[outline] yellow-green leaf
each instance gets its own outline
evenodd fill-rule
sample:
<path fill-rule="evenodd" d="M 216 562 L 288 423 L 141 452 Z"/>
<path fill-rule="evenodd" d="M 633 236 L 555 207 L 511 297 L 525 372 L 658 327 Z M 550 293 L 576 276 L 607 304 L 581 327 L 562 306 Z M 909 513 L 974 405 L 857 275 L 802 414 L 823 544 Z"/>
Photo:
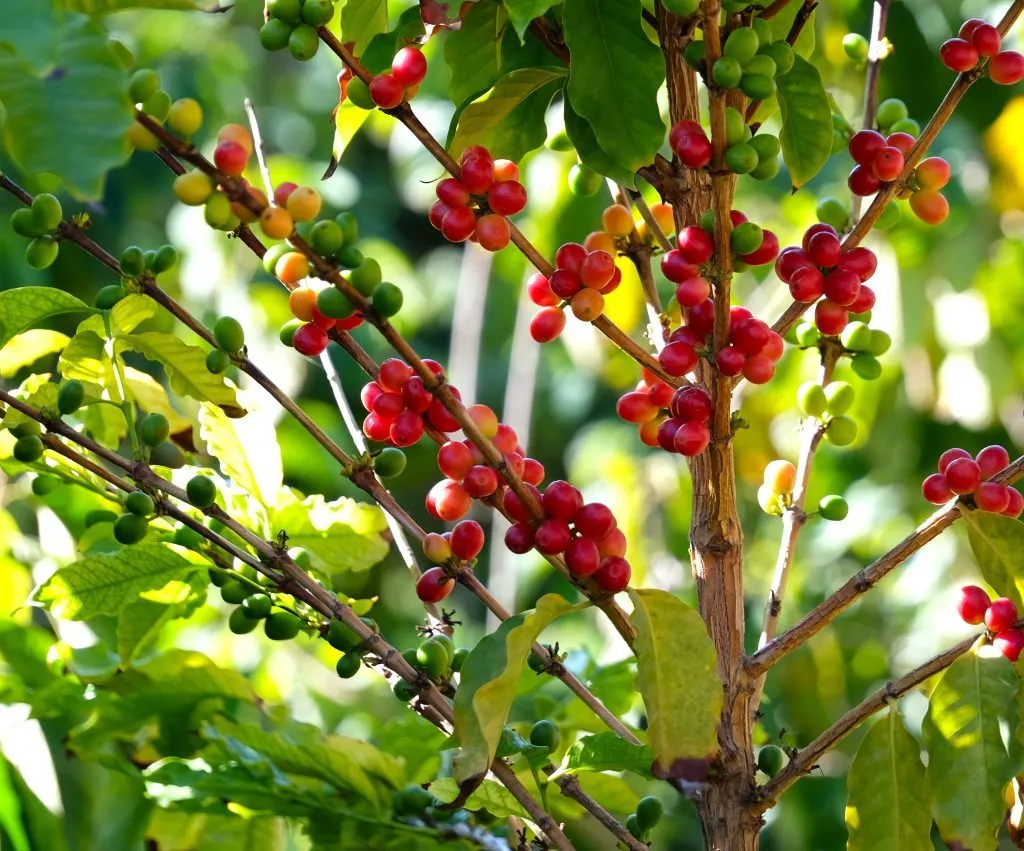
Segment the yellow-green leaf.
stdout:
<path fill-rule="evenodd" d="M 656 589 L 629 590 L 634 607 L 631 620 L 636 631 L 637 685 L 643 699 L 648 719 L 648 738 L 654 758 L 652 770 L 656 776 L 703 780 L 717 749 L 717 729 L 723 702 L 722 686 L 717 673 L 716 653 L 705 626 L 697 612 L 670 593 Z"/>
<path fill-rule="evenodd" d="M 630 771 L 648 776 L 653 759 L 651 748 L 643 744 L 634 744 L 624 739 L 614 732 L 607 731 L 579 738 L 568 751 L 560 771 L 566 773 L 575 773 L 581 771 Z"/>
<path fill-rule="evenodd" d="M 463 666 L 454 707 L 454 728 L 461 749 L 453 761 L 453 775 L 459 784 L 483 775 L 493 761 L 524 664 L 537 637 L 553 620 L 579 608 L 557 594 L 547 594 L 540 599 L 535 609 L 517 614 L 502 623 L 496 631 L 486 636 L 472 649 Z"/>
<path fill-rule="evenodd" d="M 167 417 L 170 425 L 170 434 L 176 434 L 191 428 L 192 423 L 173 408 L 164 386 L 149 374 L 126 366 L 124 372 L 127 393 L 145 413 L 159 413 Z"/>
<path fill-rule="evenodd" d="M 510 792 L 497 781 L 484 780 L 476 790 L 461 804 L 462 808 L 474 812 L 485 810 L 497 819 L 505 819 L 511 816 L 530 818 L 522 806 Z M 454 778 L 449 777 L 436 780 L 430 784 L 429 791 L 443 803 L 450 803 L 458 797 L 460 790 Z"/>
<path fill-rule="evenodd" d="M 268 509 L 277 503 L 283 480 L 282 463 L 275 430 L 271 419 L 250 415 L 243 419 L 230 419 L 216 406 L 203 402 L 199 411 L 200 434 L 211 453 L 218 459 L 222 471 L 236 485 L 254 497 Z"/>
<path fill-rule="evenodd" d="M 342 42 L 354 42 L 354 52 L 359 56 L 374 36 L 387 31 L 388 19 L 387 0 L 347 0 L 342 10 L 340 23 Z"/>
<path fill-rule="evenodd" d="M 930 829 L 932 821 L 926 771 L 921 759 L 921 745 L 907 730 L 898 709 L 893 704 L 884 717 L 875 723 L 860 744 L 848 775 L 848 798 L 845 815 L 849 836 L 847 851 L 931 851 Z"/>
<path fill-rule="evenodd" d="M 93 310 L 79 299 L 57 288 L 32 286 L 11 289 L 0 292 L 0 347 L 4 346 L 14 337 L 45 319 L 58 314 L 74 312 L 88 312 Z"/>
<path fill-rule="evenodd" d="M 69 341 L 69 337 L 63 333 L 46 329 L 29 329 L 11 339 L 0 350 L 0 378 L 11 378 L 21 369 L 31 365 L 45 356 L 62 351 Z"/>
<path fill-rule="evenodd" d="M 1011 598 L 1020 610 L 1024 607 L 1024 523 L 1017 519 L 981 511 L 969 511 L 964 509 L 962 513 L 967 528 L 970 545 L 982 575 L 987 583 L 1000 595 Z"/>

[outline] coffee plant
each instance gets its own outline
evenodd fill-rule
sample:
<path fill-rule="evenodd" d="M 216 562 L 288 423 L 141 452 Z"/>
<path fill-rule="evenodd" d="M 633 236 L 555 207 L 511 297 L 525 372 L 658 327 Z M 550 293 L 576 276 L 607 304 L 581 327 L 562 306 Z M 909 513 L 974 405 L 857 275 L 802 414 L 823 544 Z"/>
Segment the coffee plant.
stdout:
<path fill-rule="evenodd" d="M 1 186 L 11 225 L 0 244 L 0 543 L 5 611 L 0 626 L 0 701 L 12 729 L 42 732 L 51 792 L 43 794 L 23 735 L 0 733 L 0 845 L 28 849 L 525 849 L 834 847 L 892 849 L 1024 847 L 1024 697 L 1019 659 L 1024 648 L 1024 498 L 1013 485 L 1024 473 L 1004 434 L 962 430 L 934 454 L 913 505 L 861 489 L 829 494 L 814 481 L 821 468 L 870 474 L 866 429 L 907 455 L 917 440 L 887 423 L 883 373 L 921 373 L 922 363 L 888 353 L 927 309 L 924 287 L 907 300 L 902 324 L 891 308 L 901 234 L 949 227 L 979 159 L 937 141 L 959 106 L 1024 80 L 1011 32 L 1024 1 L 956 24 L 926 66 L 900 70 L 948 87 L 928 118 L 880 92 L 902 45 L 887 38 L 890 0 L 874 0 L 870 30 L 848 33 L 814 0 L 468 0 L 269 0 L 214 7 L 206 0 L 9 0 L 0 28 Z M 896 571 L 951 526 L 965 529 L 974 561 L 956 588 L 928 587 L 958 640 L 935 655 L 902 653 L 908 634 L 876 608 L 855 634 L 838 619 L 852 606 L 897 588 Z M 597 372 L 622 423 L 571 449 L 581 462 L 565 466 L 558 425 Z M 491 274 L 521 280 L 507 383 L 478 352 L 507 317 L 485 293 Z M 422 214 L 397 226 L 459 261 L 416 272 L 371 224 L 409 205 Z M 314 132 L 284 111 L 297 98 L 335 130 L 322 179 L 279 150 Z M 835 790 L 811 815 L 816 839 L 787 828 L 787 802 L 817 782 Z M 436 302 L 458 276 L 451 358 L 439 358 Z M 391 192 L 379 191 L 386 143 L 420 157 Z M 1018 319 L 1020 259 L 998 266 L 1000 310 Z M 232 70 L 243 51 L 268 73 L 304 86 L 259 86 Z M 931 242 L 961 256 L 984 252 L 961 224 Z M 538 360 L 557 372 L 547 404 L 530 416 Z M 168 230 L 117 224 L 145 218 L 156 197 L 170 210 Z M 300 392 L 303 373 L 326 380 L 332 406 Z M 252 298 L 217 298 L 217 279 L 243 278 Z M 776 407 L 765 394 L 783 379 L 797 389 Z M 157 48 L 168 32 L 194 56 Z M 1000 373 L 1018 353 L 1004 350 L 988 363 Z M 503 412 L 478 367 L 506 393 Z M 917 527 L 899 521 L 937 506 Z M 360 179 L 378 190 L 354 201 Z M 797 558 L 811 536 L 817 559 Z"/>

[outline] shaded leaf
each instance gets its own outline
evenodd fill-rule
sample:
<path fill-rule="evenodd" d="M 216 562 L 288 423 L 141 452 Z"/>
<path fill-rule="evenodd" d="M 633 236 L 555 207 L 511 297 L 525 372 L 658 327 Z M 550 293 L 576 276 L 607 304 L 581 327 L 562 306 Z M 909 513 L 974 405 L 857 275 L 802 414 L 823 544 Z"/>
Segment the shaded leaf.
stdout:
<path fill-rule="evenodd" d="M 43 320 L 55 315 L 72 312 L 89 312 L 93 310 L 79 299 L 59 289 L 48 287 L 29 286 L 11 289 L 0 292 L 0 347 L 4 346 L 17 335 L 31 328 Z"/>
<path fill-rule="evenodd" d="M 453 761 L 453 774 L 458 784 L 482 776 L 488 769 L 494 758 L 523 667 L 532 646 L 543 629 L 557 618 L 578 608 L 557 594 L 547 594 L 540 599 L 535 609 L 517 614 L 503 622 L 494 632 L 486 636 L 472 649 L 463 666 L 454 707 L 454 730 L 461 749 Z"/>
<path fill-rule="evenodd" d="M 499 820 L 512 816 L 530 818 L 511 793 L 497 781 L 484 780 L 462 805 L 463 809 L 476 812 L 484 809 Z M 443 803 L 450 803 L 459 796 L 459 787 L 454 778 L 442 778 L 430 784 L 429 791 Z"/>
<path fill-rule="evenodd" d="M 243 419 L 230 419 L 216 406 L 204 402 L 199 410 L 200 434 L 210 452 L 218 459 L 222 472 L 236 485 L 254 497 L 268 509 L 277 503 L 283 480 L 281 457 L 273 422 L 267 417 L 249 416 Z"/>
<path fill-rule="evenodd" d="M 573 110 L 588 121 L 594 132 L 598 143 L 618 168 L 631 172 L 650 163 L 664 142 L 666 131 L 657 101 L 657 93 L 665 78 L 664 65 L 660 50 L 647 38 L 641 23 L 641 0 L 566 0 L 563 17 L 564 35 L 572 56 L 567 93 Z"/>
<path fill-rule="evenodd" d="M 779 136 L 784 160 L 794 188 L 800 188 L 817 175 L 831 155 L 833 132 L 829 101 L 817 69 L 802 56 L 796 56 L 793 68 L 787 73 L 777 78 L 777 98 L 781 110 L 782 128 Z"/>
<path fill-rule="evenodd" d="M 160 634 L 164 626 L 174 620 L 190 616 L 205 600 L 208 581 L 204 573 L 196 571 L 191 574 L 188 582 L 175 583 L 177 587 L 175 596 L 167 595 L 159 602 L 143 598 L 138 599 L 123 609 L 117 619 L 116 636 L 116 649 L 123 665 L 130 664 L 142 650 L 150 646 Z"/>
<path fill-rule="evenodd" d="M 503 0 L 504 4 L 508 11 L 508 16 L 521 40 L 524 40 L 525 33 L 532 20 L 542 16 L 552 7 L 556 5 L 558 0 Z"/>
<path fill-rule="evenodd" d="M 635 187 L 634 174 L 630 171 L 621 167 L 601 148 L 591 125 L 574 111 L 568 99 L 563 102 L 565 129 L 583 165 L 599 174 L 631 187 Z"/>
<path fill-rule="evenodd" d="M 781 9 L 769 21 L 774 41 L 786 40 L 797 14 L 801 11 L 801 3 L 789 3 Z M 815 46 L 815 24 L 814 17 L 816 10 L 813 10 L 800 33 L 794 46 L 795 51 L 804 58 L 809 58 Z"/>
<path fill-rule="evenodd" d="M 634 607 L 631 620 L 636 632 L 637 686 L 643 698 L 648 720 L 648 738 L 654 758 L 652 770 L 656 776 L 703 780 L 711 760 L 717 752 L 717 728 L 723 701 L 722 686 L 717 674 L 715 649 L 698 613 L 671 593 L 655 589 L 629 590 Z"/>
<path fill-rule="evenodd" d="M 969 543 L 982 575 L 987 583 L 1000 595 L 1012 599 L 1019 609 L 1024 609 L 1024 523 L 1017 519 L 982 511 L 971 511 L 964 509 L 962 515 L 968 531 Z"/>
<path fill-rule="evenodd" d="M 154 810 L 146 830 L 146 837 L 161 851 L 279 851 L 287 846 L 287 825 L 283 818 L 245 818 L 234 816 L 190 813 L 158 808 Z"/>
<path fill-rule="evenodd" d="M 607 731 L 584 737 L 575 742 L 566 754 L 559 772 L 572 773 L 580 771 L 630 771 L 649 776 L 653 757 L 650 746 L 639 744 L 632 744 L 612 731 Z"/>
<path fill-rule="evenodd" d="M 474 95 L 489 89 L 500 77 L 502 62 L 502 40 L 508 18 L 505 8 L 496 0 L 481 0 L 472 6 L 460 29 L 451 33 L 446 39 L 444 47 L 444 58 L 452 73 L 448 86 L 448 96 L 454 103 L 459 104 Z"/>
<path fill-rule="evenodd" d="M 932 813 L 945 842 L 959 842 L 973 851 L 996 849 L 996 832 L 1004 820 L 1006 808 L 1001 791 L 1013 776 L 1014 771 L 1000 732 L 1000 724 L 1016 720 L 1013 708 L 1019 685 L 1012 666 L 1003 657 L 984 658 L 970 651 L 955 661 L 940 678 L 930 697 L 928 710 L 922 725 L 923 740 L 928 754 L 927 778 L 932 800 Z"/>
<path fill-rule="evenodd" d="M 70 338 L 66 335 L 56 331 L 44 329 L 31 329 L 19 334 L 10 340 L 0 350 L 0 377 L 11 378 L 19 371 L 48 355 L 63 351 Z"/>
<path fill-rule="evenodd" d="M 920 756 L 921 748 L 918 742 L 907 730 L 900 714 L 893 703 L 884 717 L 875 723 L 860 744 L 848 775 L 848 797 L 845 816 L 849 832 L 848 851 L 932 851 L 930 833 L 932 820 L 926 772 Z"/>

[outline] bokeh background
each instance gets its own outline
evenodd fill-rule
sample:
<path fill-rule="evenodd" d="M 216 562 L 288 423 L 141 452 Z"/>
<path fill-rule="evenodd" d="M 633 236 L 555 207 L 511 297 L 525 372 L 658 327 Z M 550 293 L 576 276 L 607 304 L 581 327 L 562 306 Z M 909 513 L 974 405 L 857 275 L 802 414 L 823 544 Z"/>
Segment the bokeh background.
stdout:
<path fill-rule="evenodd" d="M 696 602 L 687 556 L 690 478 L 678 458 L 639 445 L 633 427 L 616 420 L 614 400 L 638 380 L 637 367 L 572 318 L 562 339 L 539 350 L 524 332 L 532 310 L 520 304 L 525 261 L 511 248 L 493 257 L 442 241 L 425 218 L 440 169 L 403 128 L 381 114 L 371 114 L 348 145 L 335 176 L 320 184 L 332 147 L 339 64 L 326 49 L 305 65 L 260 49 L 261 0 L 240 0 L 227 14 L 119 13 L 107 21 L 144 67 L 155 67 L 173 97 L 196 97 L 206 110 L 206 143 L 221 123 L 244 121 L 242 99 L 251 97 L 261 122 L 274 178 L 318 185 L 329 209 L 358 214 L 361 247 L 405 293 L 405 307 L 395 322 L 424 355 L 443 361 L 466 399 L 488 403 L 516 428 L 552 478 L 567 477 L 613 507 L 629 538 L 635 583 L 670 589 Z M 846 495 L 852 510 L 844 523 L 811 522 L 802 538 L 783 615 L 784 627 L 904 536 L 930 513 L 918 487 L 944 449 L 1002 443 L 1015 455 L 1024 441 L 1020 380 L 1024 377 L 1024 95 L 983 81 L 974 87 L 932 150 L 952 163 L 951 217 L 938 229 L 921 224 L 907 211 L 896 228 L 867 242 L 880 256 L 874 324 L 895 339 L 878 381 L 862 382 L 842 365 L 837 376 L 855 382 L 860 437 L 845 450 L 823 445 L 815 463 L 811 501 L 829 492 Z M 979 579 L 961 529 L 931 543 L 808 645 L 788 657 L 769 677 L 760 740 L 802 745 L 889 677 L 904 672 L 965 633 L 952 602 L 961 581 Z M 139 153 L 111 174 L 102 204 L 89 208 L 94 238 L 116 254 L 127 245 L 175 244 L 184 260 L 161 281 L 201 318 L 231 313 L 245 325 L 251 356 L 344 447 L 352 448 L 321 367 L 279 344 L 276 331 L 289 317 L 285 293 L 244 247 L 203 225 L 202 212 L 173 203 L 170 172 L 153 156 Z M 385 743 L 402 741 L 429 780 L 445 758 L 430 741 L 417 752 L 407 712 L 370 670 L 340 682 L 323 642 L 270 643 L 258 633 L 238 638 L 226 631 L 226 607 L 214 600 L 194 619 L 165 631 L 162 645 L 194 648 L 247 673 L 261 697 L 322 728 Z M 755 646 L 781 523 L 758 510 L 755 495 L 764 465 L 775 457 L 796 459 L 799 435 L 794 390 L 816 372 L 815 355 L 793 348 L 768 386 L 744 391 L 739 406 L 748 426 L 735 441 L 745 534 L 748 647 Z M 17 704 L 0 707 L 0 748 L 40 803 L 57 813 L 49 849 L 124 849 L 103 814 L 112 803 L 91 774 L 63 756 L 59 719 L 37 723 Z M 21 606 L 34 583 L 71 558 L 82 515 L 61 496 L 37 499 L 16 479 L 0 489 L 0 627 L 47 630 L 46 619 Z M 880 96 L 902 98 L 923 125 L 953 79 L 937 60 L 938 45 L 969 15 L 995 21 L 1005 4 L 908 0 L 892 4 L 887 31 L 895 49 L 882 68 Z M 845 772 L 860 737 L 855 733 L 768 815 L 765 849 L 844 848 Z M 578 199 L 567 188 L 573 154 L 540 149 L 521 164 L 532 200 L 519 226 L 546 253 L 597 228 L 609 193 Z M 640 723 L 624 648 L 592 614 L 556 625 L 547 637 L 617 710 Z M 814 217 L 815 203 L 826 194 L 849 200 L 844 181 L 852 162 L 840 153 L 806 189 L 791 196 L 785 172 L 769 183 L 741 180 L 737 206 L 792 245 Z M 815 61 L 846 117 L 859 126 L 864 74 L 842 52 L 842 36 L 870 29 L 871 4 L 861 0 L 822 0 L 815 17 Z M 384 633 L 399 647 L 413 644 L 422 612 L 402 562 L 394 554 L 376 569 L 342 578 L 343 590 L 355 597 L 381 596 L 373 612 Z M 250 391 L 253 415 L 275 421 L 288 483 L 307 493 L 360 497 L 306 434 Z M 113 278 L 84 254 L 65 249 L 50 270 L 35 273 L 22 262 L 23 240 L 0 226 L 0 287 L 53 283 L 87 299 Z M 507 555 L 492 527 L 478 573 L 508 606 L 529 607 L 543 592 L 572 590 L 538 557 Z M 513 721 L 555 716 L 568 729 L 596 730 L 556 687 L 527 679 Z M 426 441 L 409 451 L 409 468 L 392 486 L 397 497 L 429 529 L 438 528 L 423 509 L 424 494 L 437 477 L 434 446 Z M 414 107 L 435 134 L 443 139 L 454 108 L 445 96 L 450 76 L 438 43 L 426 46 L 431 70 Z M 702 846 L 690 805 L 661 791 L 670 814 L 655 835 L 656 847 L 681 851 Z M 736 283 L 737 295 L 766 320 L 786 306 L 785 290 L 773 276 L 744 273 Z M 645 321 L 638 284 L 629 274 L 608 308 L 614 320 L 639 336 Z M 448 601 L 461 623 L 457 643 L 469 646 L 490 626 L 478 602 L 459 588 Z M 624 814 L 648 788 L 635 778 L 608 783 L 609 807 Z M 364 378 L 341 352 L 333 352 L 354 407 Z M 610 847 L 582 822 L 572 827 L 582 849 Z M 925 700 L 913 694 L 901 702 L 912 730 L 919 726 Z M 378 360 L 389 355 L 370 328 L 355 335 Z M 119 801 L 128 811 L 138 790 L 126 786 Z M 83 646 L 96 639 L 73 631 L 63 638 Z M 0 216 L 14 211 L 11 199 L 0 196 Z M 68 157 L 74 157 L 74 128 L 68 128 Z M 16 385 L 22 373 L 2 376 L 6 386 Z M 305 847 L 294 830 L 288 848 Z"/>

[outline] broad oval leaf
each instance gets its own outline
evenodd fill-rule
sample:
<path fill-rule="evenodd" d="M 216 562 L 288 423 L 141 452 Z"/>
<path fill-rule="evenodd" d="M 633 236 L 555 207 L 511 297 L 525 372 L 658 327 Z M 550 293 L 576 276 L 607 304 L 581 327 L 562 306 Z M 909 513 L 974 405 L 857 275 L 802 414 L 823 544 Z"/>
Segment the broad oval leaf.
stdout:
<path fill-rule="evenodd" d="M 98 555 L 85 558 L 59 569 L 36 590 L 35 600 L 49 609 L 56 617 L 69 620 L 85 620 L 102 615 L 118 615 L 128 606 L 142 598 L 155 602 L 170 604 L 182 602 L 182 588 L 188 589 L 188 578 L 191 573 L 207 565 L 206 559 L 191 551 L 174 545 L 144 543 L 123 548 L 117 555 Z"/>
<path fill-rule="evenodd" d="M 451 155 L 457 159 L 463 150 L 471 145 L 484 145 L 496 158 L 507 158 L 517 162 L 527 153 L 541 146 L 546 138 L 544 115 L 553 97 L 563 83 L 566 73 L 565 69 L 552 67 L 516 69 L 501 77 L 489 92 L 466 107 L 461 113 L 450 148 Z"/>
<path fill-rule="evenodd" d="M 10 340 L 0 351 L 0 378 L 10 378 L 23 368 L 29 366 L 44 357 L 62 351 L 69 341 L 69 337 L 63 333 L 46 329 L 29 329 Z"/>
<path fill-rule="evenodd" d="M 388 17 L 387 0 L 347 0 L 341 12 L 341 38 L 343 42 L 352 42 L 354 51 L 357 55 L 361 54 L 374 36 L 387 31 Z"/>
<path fill-rule="evenodd" d="M 532 646 L 543 629 L 557 618 L 579 608 L 557 594 L 547 594 L 538 601 L 536 608 L 515 615 L 505 621 L 492 633 L 484 637 L 472 650 L 464 663 L 454 705 L 454 730 L 461 749 L 453 760 L 453 775 L 459 784 L 484 776 L 494 758 L 523 667 Z"/>
<path fill-rule="evenodd" d="M 612 731 L 607 731 L 579 738 L 567 752 L 559 773 L 574 773 L 582 771 L 598 772 L 605 771 L 629 771 L 645 776 L 649 776 L 653 757 L 651 749 L 648 745 L 631 743 Z"/>
<path fill-rule="evenodd" d="M 848 775 L 848 799 L 845 816 L 849 835 L 847 851 L 932 851 L 930 833 L 932 820 L 926 770 L 920 758 L 921 748 L 917 740 L 908 732 L 896 707 L 892 705 L 884 717 L 875 723 L 861 742 Z"/>
<path fill-rule="evenodd" d="M 572 57 L 567 93 L 573 109 L 591 124 L 598 143 L 618 167 L 631 172 L 651 163 L 665 139 L 666 130 L 657 101 L 657 93 L 664 80 L 664 62 L 660 51 L 647 37 L 641 23 L 641 0 L 567 0 L 564 9 L 564 35 Z"/>
<path fill-rule="evenodd" d="M 803 13 L 805 4 L 797 3 L 789 3 L 775 15 L 769 19 L 774 41 L 786 40 L 798 13 Z M 806 58 L 810 57 L 815 45 L 815 19 L 816 9 L 812 9 L 811 13 L 804 25 L 794 45 L 796 53 Z"/>
<path fill-rule="evenodd" d="M 496 0 L 479 0 L 471 9 L 463 21 L 461 28 L 447 36 L 444 47 L 444 58 L 452 73 L 448 88 L 448 95 L 454 103 L 459 104 L 471 96 L 490 88 L 500 76 L 502 63 L 502 42 L 508 18 L 505 8 Z"/>
<path fill-rule="evenodd" d="M 632 187 L 636 186 L 633 172 L 621 167 L 602 149 L 590 124 L 574 111 L 568 99 L 563 103 L 564 111 L 565 130 L 571 141 L 582 164 L 588 168 L 617 182 Z"/>
<path fill-rule="evenodd" d="M 280 817 L 259 817 L 249 818 L 211 813 L 200 813 L 155 807 L 146 826 L 146 839 L 152 847 L 174 851 L 199 848 L 214 849 L 218 851 L 275 851 L 288 846 L 288 820 Z"/>
<path fill-rule="evenodd" d="M 509 17 L 520 39 L 524 40 L 525 33 L 533 19 L 543 16 L 551 8 L 557 4 L 558 0 L 503 0 L 504 5 L 507 9 Z"/>
<path fill-rule="evenodd" d="M 1000 733 L 1000 723 L 1016 724 L 1015 699 L 1020 685 L 1012 666 L 1002 657 L 982 657 L 972 651 L 956 660 L 942 676 L 932 692 L 922 728 L 923 737 L 929 759 L 927 773 L 932 803 L 932 814 L 946 843 L 957 842 L 974 851 L 995 851 L 996 833 L 1005 818 L 1006 810 L 1002 790 L 1014 775 L 1014 768 Z"/>
<path fill-rule="evenodd" d="M 0 347 L 4 346 L 17 335 L 29 329 L 46 318 L 60 314 L 74 312 L 90 312 L 94 310 L 76 297 L 57 288 L 30 286 L 11 289 L 0 292 Z"/>
<path fill-rule="evenodd" d="M 258 500 L 267 510 L 276 504 L 283 480 L 281 457 L 273 422 L 265 416 L 248 416 L 242 419 L 230 419 L 216 406 L 204 402 L 199 410 L 200 434 L 211 452 L 219 461 L 221 470 L 236 485 Z"/>
<path fill-rule="evenodd" d="M 671 593 L 656 589 L 629 590 L 634 609 L 630 618 L 636 631 L 637 685 L 643 699 L 648 720 L 648 739 L 653 755 L 652 773 L 659 777 L 674 777 L 697 781 L 705 780 L 709 765 L 717 752 L 717 729 L 723 703 L 722 685 L 717 673 L 717 659 L 713 644 L 698 613 Z"/>
<path fill-rule="evenodd" d="M 962 509 L 962 515 L 967 527 L 969 542 L 981 573 L 987 583 L 999 594 L 1013 600 L 1019 609 L 1024 608 L 1024 523 L 1017 519 L 985 512 Z"/>
<path fill-rule="evenodd" d="M 783 158 L 795 189 L 802 187 L 818 173 L 830 157 L 833 139 L 832 120 L 828 97 L 817 70 L 810 62 L 798 55 L 791 70 L 777 79 L 777 97 L 781 111 L 782 126 L 780 137 Z"/>

